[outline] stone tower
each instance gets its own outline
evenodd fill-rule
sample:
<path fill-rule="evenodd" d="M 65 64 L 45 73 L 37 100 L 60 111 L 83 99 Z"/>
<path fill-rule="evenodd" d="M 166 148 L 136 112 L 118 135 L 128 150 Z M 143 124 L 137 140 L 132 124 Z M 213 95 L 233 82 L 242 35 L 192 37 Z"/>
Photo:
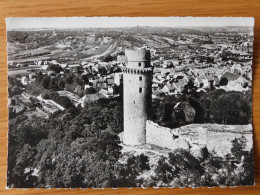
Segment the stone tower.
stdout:
<path fill-rule="evenodd" d="M 126 49 L 125 53 L 127 60 L 126 66 L 123 70 L 123 79 L 124 113 L 124 128 L 123 143 L 126 145 L 141 145 L 146 143 L 146 125 L 147 113 L 150 114 L 149 109 L 151 109 L 152 81 L 152 76 L 153 68 L 150 63 L 150 51 L 142 49 L 143 50 L 132 50 Z"/>

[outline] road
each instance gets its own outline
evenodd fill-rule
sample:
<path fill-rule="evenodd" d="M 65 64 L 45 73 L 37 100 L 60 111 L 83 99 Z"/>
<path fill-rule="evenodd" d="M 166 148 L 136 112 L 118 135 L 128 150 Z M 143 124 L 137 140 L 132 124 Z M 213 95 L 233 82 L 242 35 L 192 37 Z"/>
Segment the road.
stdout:
<path fill-rule="evenodd" d="M 113 45 L 110 46 L 107 50 L 100 54 L 96 55 L 86 58 L 82 59 L 83 60 L 87 60 L 95 58 L 97 58 L 108 55 L 113 52 L 113 50 L 117 47 L 117 43 L 119 42 L 115 41 L 113 44 Z"/>
<path fill-rule="evenodd" d="M 13 69 L 9 69 L 8 72 L 8 76 L 24 75 L 28 75 L 29 73 L 28 74 L 27 70 L 40 69 L 42 68 L 39 66 L 34 66 L 32 67 L 24 67 Z"/>

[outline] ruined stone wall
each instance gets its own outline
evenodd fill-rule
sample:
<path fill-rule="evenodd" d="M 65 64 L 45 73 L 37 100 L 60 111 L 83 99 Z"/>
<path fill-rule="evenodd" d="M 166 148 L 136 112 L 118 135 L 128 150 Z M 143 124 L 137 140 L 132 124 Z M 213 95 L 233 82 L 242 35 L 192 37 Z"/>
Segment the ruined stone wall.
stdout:
<path fill-rule="evenodd" d="M 151 121 L 147 120 L 146 127 L 146 142 L 149 144 L 153 144 L 162 147 L 174 150 L 179 148 L 188 149 L 189 147 L 188 142 L 184 140 L 179 138 L 179 133 L 178 129 L 172 129 L 160 126 L 160 125 Z"/>
<path fill-rule="evenodd" d="M 160 126 L 158 124 L 148 120 L 146 124 L 146 140 L 148 144 L 152 144 L 174 150 L 175 149 L 190 149 L 191 153 L 196 156 L 201 156 L 201 148 L 207 147 L 209 152 L 216 156 L 223 157 L 228 154 L 231 154 L 232 142 L 235 138 L 239 138 L 243 136 L 246 138 L 246 146 L 245 150 L 249 151 L 253 147 L 252 126 L 250 125 L 231 125 L 209 124 L 192 124 L 180 127 L 181 128 L 172 129 Z"/>

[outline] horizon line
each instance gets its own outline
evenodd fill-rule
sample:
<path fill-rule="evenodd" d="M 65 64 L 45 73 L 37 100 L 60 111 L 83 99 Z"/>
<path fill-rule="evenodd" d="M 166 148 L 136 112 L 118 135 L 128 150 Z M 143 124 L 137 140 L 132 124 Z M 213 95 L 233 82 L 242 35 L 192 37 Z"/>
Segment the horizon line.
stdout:
<path fill-rule="evenodd" d="M 42 29 L 46 28 L 53 29 L 61 29 L 65 28 L 67 29 L 90 28 L 127 28 L 139 26 L 140 27 L 163 27 L 167 28 L 181 27 L 185 28 L 190 27 L 236 27 L 234 26 L 240 27 L 244 26 L 253 27 L 254 25 L 254 17 L 192 17 L 187 17 L 18 17 L 6 18 L 6 30 L 21 29 Z"/>
<path fill-rule="evenodd" d="M 116 29 L 132 28 L 136 28 L 141 27 L 141 28 L 145 27 L 154 28 L 195 28 L 216 28 L 231 27 L 235 28 L 236 27 L 243 27 L 248 28 L 253 26 L 176 26 L 172 27 L 168 26 L 126 26 L 124 27 L 71 27 L 73 28 L 67 27 L 52 27 L 34 28 L 18 28 L 6 29 L 7 31 L 20 30 L 44 30 L 42 29 L 49 30 L 66 30 L 83 29 L 111 29 L 118 28 Z"/>

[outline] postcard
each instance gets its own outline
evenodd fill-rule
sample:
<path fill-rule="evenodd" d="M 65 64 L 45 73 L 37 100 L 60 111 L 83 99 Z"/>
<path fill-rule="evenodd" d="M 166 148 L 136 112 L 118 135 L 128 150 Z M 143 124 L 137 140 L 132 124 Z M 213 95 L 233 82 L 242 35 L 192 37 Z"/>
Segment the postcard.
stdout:
<path fill-rule="evenodd" d="M 51 17 L 47 18 L 7 18 L 8 82 L 8 100 L 9 118 L 7 188 L 64 188 L 149 187 L 201 187 L 254 185 L 253 133 L 252 124 L 252 66 L 254 31 L 254 18 L 236 17 Z"/>

